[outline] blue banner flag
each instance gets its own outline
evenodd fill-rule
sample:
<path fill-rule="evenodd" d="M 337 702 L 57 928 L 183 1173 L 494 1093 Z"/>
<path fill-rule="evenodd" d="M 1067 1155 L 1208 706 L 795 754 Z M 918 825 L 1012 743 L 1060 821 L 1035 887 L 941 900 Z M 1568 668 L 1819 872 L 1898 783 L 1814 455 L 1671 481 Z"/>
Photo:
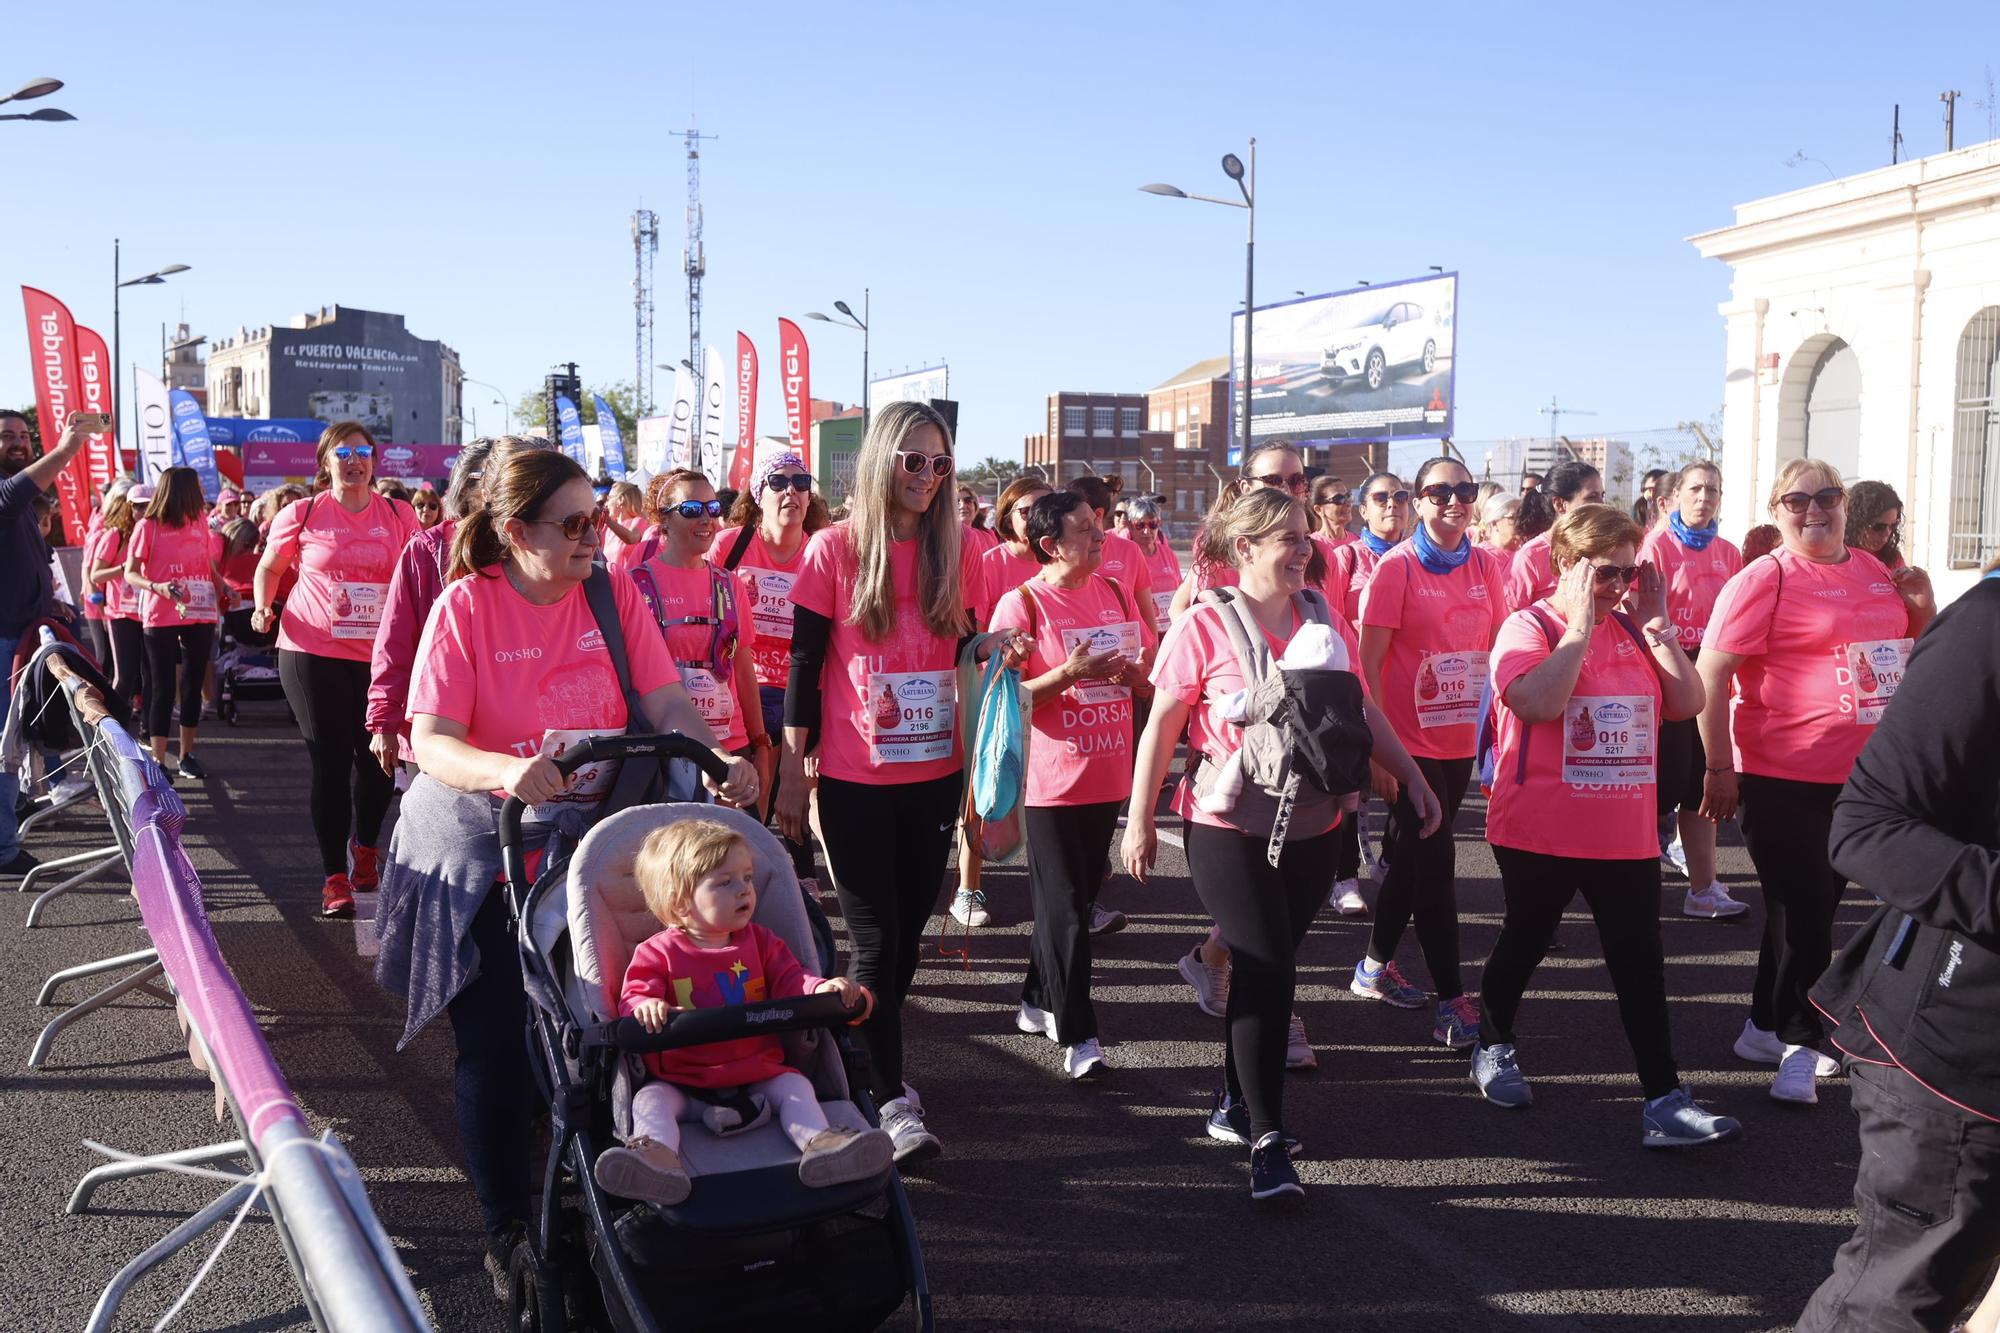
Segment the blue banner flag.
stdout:
<path fill-rule="evenodd" d="M 597 422 L 606 470 L 612 481 L 622 481 L 626 479 L 627 471 L 624 448 L 616 415 L 601 395 L 593 395 Z"/>
<path fill-rule="evenodd" d="M 576 405 L 565 395 L 557 395 L 556 400 L 561 448 L 564 453 L 581 466 L 585 461 L 585 450 L 581 419 Z"/>
<path fill-rule="evenodd" d="M 253 419 L 209 417 L 206 422 L 210 439 L 214 445 L 227 447 L 255 443 L 303 443 L 316 444 L 327 424 L 315 419 Z"/>
<path fill-rule="evenodd" d="M 176 458 L 183 465 L 193 468 L 197 473 L 205 499 L 213 503 L 219 494 L 221 483 L 215 459 L 213 444 L 201 406 L 191 394 L 184 390 L 174 388 L 169 395 Z"/>

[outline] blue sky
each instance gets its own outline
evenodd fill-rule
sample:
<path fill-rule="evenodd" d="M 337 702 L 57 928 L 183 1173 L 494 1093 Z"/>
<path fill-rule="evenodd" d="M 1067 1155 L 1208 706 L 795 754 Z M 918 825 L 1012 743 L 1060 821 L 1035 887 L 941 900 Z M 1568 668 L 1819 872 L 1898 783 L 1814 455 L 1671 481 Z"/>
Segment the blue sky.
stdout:
<path fill-rule="evenodd" d="M 741 327 L 764 356 L 763 432 L 778 428 L 774 320 L 873 292 L 875 373 L 949 360 L 966 455 L 1016 457 L 1052 389 L 1144 390 L 1196 359 L 1223 353 L 1242 284 L 1241 213 L 1139 194 L 1147 180 L 1225 194 L 1219 156 L 1259 138 L 1259 302 L 1419 274 L 1435 263 L 1460 272 L 1459 440 L 1545 432 L 1549 397 L 1599 413 L 1573 429 L 1634 431 L 1710 415 L 1720 403 L 1727 269 L 1698 258 L 1683 237 L 1730 222 L 1733 204 L 1826 179 L 1819 165 L 1785 166 L 1798 149 L 1843 174 L 1887 164 L 1891 104 L 1902 103 L 1907 156 L 1942 149 L 1940 90 L 1960 88 L 1959 145 L 1987 138 L 1986 65 L 2000 63 L 2000 5 L 1945 0 L 1916 22 L 1886 21 L 1880 5 L 1470 6 L 1183 5 L 401 4 L 163 6 L 114 0 L 81 25 L 73 5 L 14 6 L 0 60 L 0 85 L 53 74 L 76 125 L 0 124 L 13 207 L 0 216 L 5 278 L 48 288 L 110 338 L 112 237 L 123 237 L 128 273 L 180 261 L 194 268 L 168 286 L 127 290 L 125 349 L 150 358 L 164 319 L 216 336 L 332 303 L 403 312 L 415 332 L 454 344 L 469 374 L 518 396 L 558 360 L 578 360 L 588 383 L 632 376 L 630 212 L 642 203 L 662 213 L 656 361 L 676 361 L 687 347 L 678 267 L 686 159 L 675 133 L 694 116 L 720 140 L 704 146 L 707 339 L 726 352 Z M 860 335 L 810 323 L 817 397 L 859 395 Z M 24 323 L 0 315 L 0 401 L 30 394 Z M 500 425 L 490 391 L 467 390 L 484 431 Z"/>

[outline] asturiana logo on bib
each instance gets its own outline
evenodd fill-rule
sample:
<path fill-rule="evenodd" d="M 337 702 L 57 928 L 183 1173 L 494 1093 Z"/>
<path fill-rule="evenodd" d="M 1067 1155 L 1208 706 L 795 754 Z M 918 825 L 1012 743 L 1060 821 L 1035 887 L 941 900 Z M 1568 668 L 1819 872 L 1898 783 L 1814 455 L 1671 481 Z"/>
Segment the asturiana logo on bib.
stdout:
<path fill-rule="evenodd" d="M 1455 679 L 1465 676 L 1469 668 L 1463 657 L 1448 656 L 1439 660 L 1435 666 L 1435 672 L 1440 678 Z"/>
<path fill-rule="evenodd" d="M 1869 659 L 1872 665 L 1879 668 L 1893 669 L 1901 664 L 1901 657 L 1895 646 L 1885 643 L 1876 645 L 1869 653 Z"/>
<path fill-rule="evenodd" d="M 1633 719 L 1633 710 L 1628 706 L 1614 701 L 1601 706 L 1597 713 L 1597 721 L 1600 726 L 1622 726 L 1627 724 Z"/>
<path fill-rule="evenodd" d="M 577 642 L 577 649 L 582 652 L 599 651 L 605 649 L 605 639 L 602 631 L 596 628 L 592 628 L 580 637 Z"/>
<path fill-rule="evenodd" d="M 498 663 L 504 663 L 531 660 L 540 660 L 544 654 L 539 646 L 496 650 L 493 655 L 494 661 Z"/>
<path fill-rule="evenodd" d="M 788 595 L 792 586 L 792 581 L 786 574 L 770 573 L 760 577 L 759 586 L 762 591 L 776 598 L 782 598 Z"/>
<path fill-rule="evenodd" d="M 922 704 L 931 702 L 937 697 L 938 689 L 934 682 L 922 678 L 904 682 L 897 695 L 903 703 Z"/>

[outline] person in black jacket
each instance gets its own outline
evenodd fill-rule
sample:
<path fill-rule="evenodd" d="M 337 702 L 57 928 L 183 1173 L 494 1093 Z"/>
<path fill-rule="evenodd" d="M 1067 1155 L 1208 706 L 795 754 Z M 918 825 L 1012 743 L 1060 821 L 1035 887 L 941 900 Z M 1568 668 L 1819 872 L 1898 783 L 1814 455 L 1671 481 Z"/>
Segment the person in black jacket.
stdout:
<path fill-rule="evenodd" d="M 1906 676 L 1836 801 L 1829 848 L 1838 871 L 1881 896 L 1881 905 L 1823 975 L 1810 998 L 1837 1027 L 1832 1042 L 1846 1054 L 1861 1147 L 1855 1194 L 1860 1221 L 1798 1323 L 1798 1329 L 1946 1329 L 1981 1290 L 2000 1251 L 2000 958 L 2000 704 L 2000 558 L 1980 583 L 1939 616 L 1914 649 Z"/>

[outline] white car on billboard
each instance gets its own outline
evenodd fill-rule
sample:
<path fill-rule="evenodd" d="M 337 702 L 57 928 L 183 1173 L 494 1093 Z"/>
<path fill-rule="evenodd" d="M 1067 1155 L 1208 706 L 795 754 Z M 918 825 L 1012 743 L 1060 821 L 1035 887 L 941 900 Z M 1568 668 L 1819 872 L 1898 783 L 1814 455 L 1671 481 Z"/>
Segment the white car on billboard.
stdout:
<path fill-rule="evenodd" d="M 1434 369 L 1438 348 L 1436 319 L 1423 305 L 1409 301 L 1390 301 L 1367 318 L 1331 336 L 1321 357 L 1321 371 L 1334 382 L 1360 380 L 1371 390 L 1382 388 L 1392 371 L 1415 365 L 1426 375 Z"/>

